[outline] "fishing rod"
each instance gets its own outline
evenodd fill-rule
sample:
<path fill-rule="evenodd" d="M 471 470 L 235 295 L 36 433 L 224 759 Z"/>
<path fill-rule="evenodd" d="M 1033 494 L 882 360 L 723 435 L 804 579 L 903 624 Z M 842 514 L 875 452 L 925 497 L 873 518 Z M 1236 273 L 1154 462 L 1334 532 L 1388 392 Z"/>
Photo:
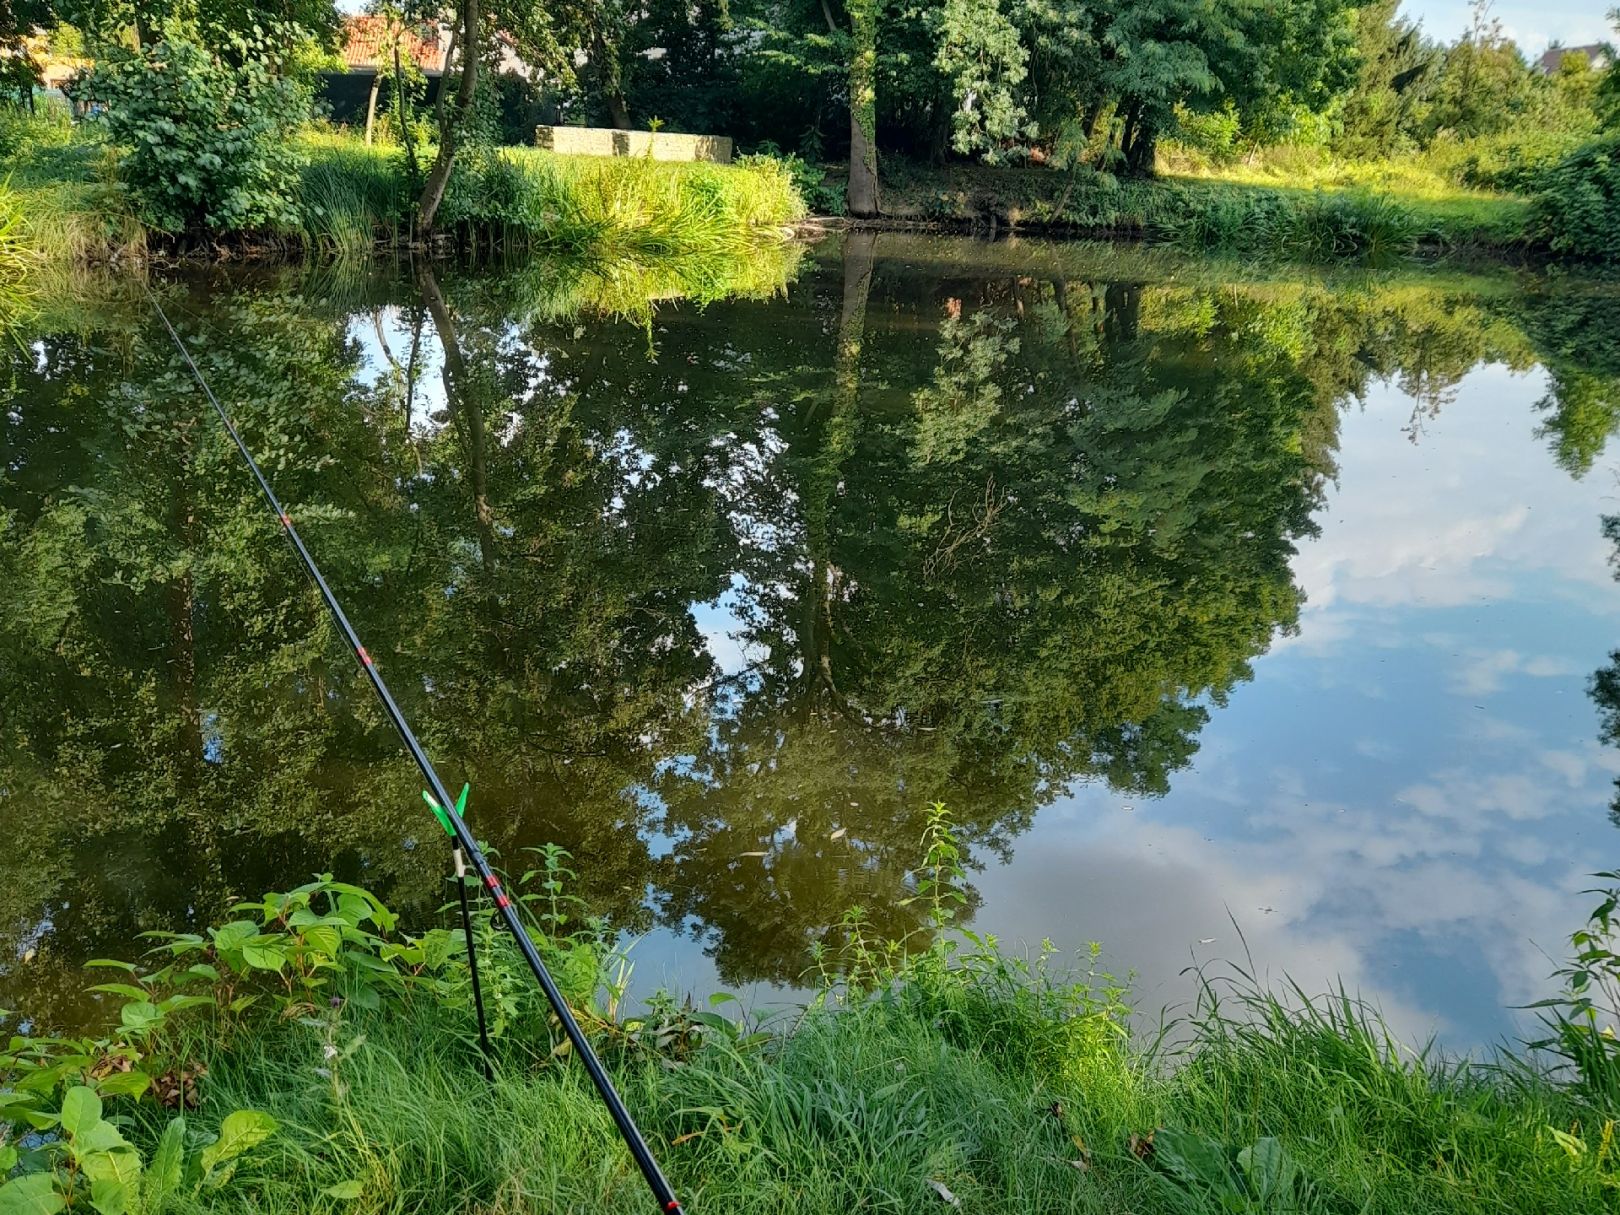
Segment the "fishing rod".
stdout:
<path fill-rule="evenodd" d="M 514 905 L 460 815 L 467 793 L 453 800 L 297 530 L 222 404 L 213 392 L 150 287 L 142 283 L 155 312 L 259 485 L 260 491 L 288 537 L 387 714 L 429 787 L 423 795 L 473 872 L 488 889 L 503 920 L 599 1094 L 662 1212 L 677 1215 L 683 1210 L 638 1127 L 541 958 Z M 465 898 L 465 884 L 457 877 Z"/>

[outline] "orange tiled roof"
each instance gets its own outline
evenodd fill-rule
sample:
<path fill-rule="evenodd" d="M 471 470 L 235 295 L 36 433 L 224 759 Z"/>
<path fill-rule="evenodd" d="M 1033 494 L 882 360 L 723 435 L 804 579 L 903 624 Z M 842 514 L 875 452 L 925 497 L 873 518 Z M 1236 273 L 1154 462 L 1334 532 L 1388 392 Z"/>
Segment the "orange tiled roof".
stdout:
<path fill-rule="evenodd" d="M 345 23 L 346 42 L 342 54 L 346 66 L 350 69 L 374 69 L 380 66 L 391 66 L 395 28 L 387 19 L 376 15 L 358 15 L 349 17 Z M 433 26 L 406 28 L 401 36 L 401 52 L 407 54 L 425 72 L 442 72 L 444 67 L 444 50 L 437 38 Z"/>

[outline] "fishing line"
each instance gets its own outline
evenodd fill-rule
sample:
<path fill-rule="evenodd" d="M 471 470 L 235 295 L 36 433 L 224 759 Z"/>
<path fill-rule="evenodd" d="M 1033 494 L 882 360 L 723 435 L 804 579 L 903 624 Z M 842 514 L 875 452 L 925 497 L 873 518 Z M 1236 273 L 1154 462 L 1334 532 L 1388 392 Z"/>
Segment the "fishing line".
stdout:
<path fill-rule="evenodd" d="M 682 1208 L 639 1129 L 540 956 L 514 906 L 459 813 L 465 798 L 451 797 L 293 523 L 222 404 L 215 395 L 148 284 L 141 283 L 153 309 L 253 475 L 262 494 L 291 543 L 429 788 L 423 795 L 473 872 L 489 890 L 497 909 L 600 1096 L 662 1212 L 678 1215 Z"/>

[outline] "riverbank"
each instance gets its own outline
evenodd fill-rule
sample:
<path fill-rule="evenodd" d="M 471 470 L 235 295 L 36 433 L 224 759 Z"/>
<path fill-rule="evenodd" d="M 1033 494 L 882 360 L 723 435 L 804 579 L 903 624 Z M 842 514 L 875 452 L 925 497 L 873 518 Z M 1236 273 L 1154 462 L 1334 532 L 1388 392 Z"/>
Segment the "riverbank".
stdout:
<path fill-rule="evenodd" d="M 166 233 L 149 221 L 119 182 L 119 156 L 97 130 L 48 111 L 36 117 L 9 114 L 0 125 L 0 256 L 7 266 L 33 261 L 81 264 L 195 257 L 209 259 L 316 254 L 356 255 L 413 244 L 413 209 L 418 188 L 403 148 L 371 146 L 352 136 L 310 130 L 299 137 L 301 167 L 292 205 L 298 222 L 259 232 Z M 467 153 L 458 163 L 439 215 L 436 241 L 460 250 L 564 252 L 601 260 L 740 255 L 783 238 L 805 208 L 785 168 L 770 159 L 750 159 L 731 165 L 558 155 L 536 148 L 498 148 Z"/>
<path fill-rule="evenodd" d="M 957 165 L 938 167 L 893 161 L 884 168 L 883 219 L 904 224 L 926 223 L 996 235 L 1014 230 L 1062 236 L 1141 239 L 1182 248 L 1324 262 L 1344 260 L 1377 262 L 1416 253 L 1478 252 L 1497 256 L 1535 252 L 1536 244 L 1529 234 L 1530 202 L 1518 196 L 1372 172 L 1322 175 L 1281 182 L 1231 171 L 1222 175 L 1171 173 L 1148 179 L 1120 178 L 1082 168 L 1071 172 L 1036 166 Z"/>
<path fill-rule="evenodd" d="M 933 167 L 894 159 L 885 164 L 882 226 L 964 229 L 995 237 L 1014 230 L 1058 236 L 1140 240 L 1192 250 L 1319 262 L 1384 262 L 1416 253 L 1472 252 L 1490 256 L 1546 255 L 1532 234 L 1531 204 L 1525 197 L 1451 184 L 1434 171 L 1387 165 L 1322 165 L 1281 177 L 1269 170 L 1180 164 L 1161 177 L 1137 181 L 1083 169 L 972 164 Z M 556 155 L 538 148 L 506 148 L 470 153 L 457 165 L 439 217 L 440 243 L 466 251 L 558 250 L 603 259 L 746 255 L 810 214 L 836 215 L 843 199 L 835 167 L 821 176 L 799 163 L 754 156 L 731 165 Z M 415 180 L 403 148 L 367 145 L 353 135 L 312 129 L 301 135 L 295 225 L 249 233 L 173 234 L 153 228 L 118 182 L 118 155 L 94 129 L 46 112 L 39 117 L 8 116 L 0 127 L 0 256 L 10 266 L 28 260 L 86 263 L 185 257 L 207 259 L 318 254 L 348 256 L 411 246 Z"/>
<path fill-rule="evenodd" d="M 1145 1039 L 1133 1034 L 1127 987 L 1085 965 L 1070 974 L 1050 955 L 1024 961 L 952 924 L 962 878 L 948 821 L 936 810 L 914 890 L 929 927 L 905 941 L 879 941 L 853 909 L 805 973 L 817 994 L 807 1006 L 763 1020 L 734 1016 L 728 997 L 703 1010 L 660 996 L 639 1016 L 622 1017 L 623 962 L 599 933 L 563 930 L 578 919 L 567 854 L 550 848 L 521 892 L 545 956 L 689 1210 L 738 1215 L 889 1210 L 1185 1215 L 1189 1212 L 1397 1215 L 1620 1210 L 1612 1093 L 1584 1069 L 1561 1081 L 1534 1057 L 1505 1052 L 1481 1063 L 1408 1048 L 1348 994 L 1273 996 L 1239 968 L 1206 974 L 1194 1009 Z M 4 1149 L 25 1174 L 0 1187 L 0 1205 L 28 1190 L 83 1206 L 85 1178 L 97 1183 L 97 1211 L 384 1212 L 640 1211 L 648 1199 L 615 1130 L 509 942 L 484 907 L 473 927 L 495 1036 L 493 1081 L 482 1079 L 461 932 L 400 933 L 394 915 L 369 893 L 326 879 L 236 908 L 241 918 L 200 935 L 164 935 L 154 965 L 102 963 L 118 1026 L 106 1039 L 11 1039 L 0 1112 L 26 1150 Z"/>

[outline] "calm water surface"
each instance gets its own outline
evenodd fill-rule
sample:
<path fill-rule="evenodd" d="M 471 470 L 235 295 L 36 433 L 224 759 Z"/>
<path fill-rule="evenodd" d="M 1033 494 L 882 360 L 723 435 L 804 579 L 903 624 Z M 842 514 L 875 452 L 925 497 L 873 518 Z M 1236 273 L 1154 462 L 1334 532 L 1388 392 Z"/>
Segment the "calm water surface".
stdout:
<path fill-rule="evenodd" d="M 640 984 L 783 999 L 853 904 L 890 936 L 916 927 L 906 888 L 928 801 L 948 802 L 971 849 L 974 925 L 1016 945 L 1101 943 L 1149 1012 L 1187 996 L 1187 965 L 1234 957 L 1318 991 L 1338 979 L 1376 1000 L 1402 1032 L 1468 1047 L 1510 1031 L 1583 916 L 1585 874 L 1614 866 L 1620 676 L 1604 681 L 1620 626 L 1608 516 L 1620 511 L 1610 433 L 1620 414 L 1620 298 L 1613 287 L 1512 276 L 1263 274 L 1109 250 L 853 236 L 782 268 L 786 291 L 698 304 L 666 298 L 614 320 L 592 304 L 672 291 L 608 278 L 582 285 L 559 268 L 216 278 L 172 284 L 166 296 L 449 780 L 472 782 L 471 822 L 519 870 L 524 847 L 555 840 L 575 853 L 581 896 L 636 944 Z M 447 859 L 416 781 L 248 483 L 138 297 L 114 286 L 0 351 L 0 957 L 0 1001 L 48 1025 L 83 1017 L 81 962 L 136 951 L 139 932 L 217 920 L 233 900 L 332 869 L 431 917 Z"/>

